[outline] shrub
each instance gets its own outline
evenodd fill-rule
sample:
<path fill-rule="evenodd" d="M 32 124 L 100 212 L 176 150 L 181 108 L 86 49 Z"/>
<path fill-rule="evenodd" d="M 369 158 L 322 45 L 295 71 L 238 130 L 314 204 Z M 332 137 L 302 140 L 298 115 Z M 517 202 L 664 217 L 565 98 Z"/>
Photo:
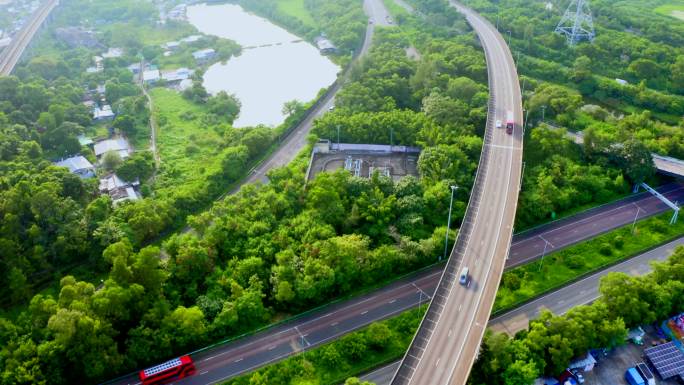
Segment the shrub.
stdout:
<path fill-rule="evenodd" d="M 602 254 L 606 256 L 608 256 L 612 255 L 613 251 L 613 248 L 611 244 L 607 242 L 606 242 L 602 244 L 601 245 L 599 251 Z"/>
<path fill-rule="evenodd" d="M 620 249 L 624 246 L 624 239 L 622 236 L 618 235 L 613 240 L 613 244 L 615 248 Z"/>

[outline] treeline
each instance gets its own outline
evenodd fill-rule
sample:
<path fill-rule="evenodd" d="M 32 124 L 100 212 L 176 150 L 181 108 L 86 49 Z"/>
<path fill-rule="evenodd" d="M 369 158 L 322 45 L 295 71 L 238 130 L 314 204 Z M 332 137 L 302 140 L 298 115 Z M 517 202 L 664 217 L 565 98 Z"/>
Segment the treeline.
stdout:
<path fill-rule="evenodd" d="M 315 26 L 305 24 L 299 19 L 280 10 L 277 0 L 232 0 L 244 7 L 254 11 L 286 27 L 291 31 L 310 40 L 324 34 L 334 42 L 343 56 L 360 48 L 364 38 L 368 19 L 363 10 L 362 2 L 355 0 L 304 0 L 305 9 L 312 15 Z"/>
<path fill-rule="evenodd" d="M 628 329 L 641 325 L 657 322 L 684 311 L 684 276 L 680 273 L 684 267 L 684 247 L 678 247 L 666 262 L 653 262 L 654 272 L 645 276 L 635 277 L 622 273 L 611 273 L 601 280 L 600 291 L 602 297 L 590 305 L 580 306 L 572 309 L 561 317 L 544 310 L 539 318 L 530 322 L 529 329 L 518 333 L 513 339 L 504 334 L 486 333 L 479 357 L 473 369 L 469 384 L 491 384 L 493 379 L 498 383 L 515 385 L 530 384 L 542 374 L 556 376 L 565 369 L 572 359 L 586 355 L 588 350 L 602 348 L 611 349 L 625 343 Z"/>
<path fill-rule="evenodd" d="M 525 54 L 570 68 L 578 57 L 585 56 L 591 59 L 590 69 L 593 73 L 610 79 L 621 78 L 637 84 L 643 81 L 649 87 L 662 91 L 681 94 L 684 90 L 684 47 L 683 43 L 684 28 L 676 19 L 655 13 L 653 9 L 663 1 L 630 1 L 622 6 L 612 0 L 593 1 L 591 5 L 597 36 L 592 44 L 582 43 L 573 48 L 567 48 L 564 36 L 553 33 L 568 4 L 563 3 L 549 7 L 544 3 L 532 3 L 519 0 L 508 0 L 496 3 L 485 0 L 473 0 L 464 2 L 477 9 L 494 22 L 498 21 L 500 30 L 504 32 L 511 31 L 513 50 L 521 50 Z"/>

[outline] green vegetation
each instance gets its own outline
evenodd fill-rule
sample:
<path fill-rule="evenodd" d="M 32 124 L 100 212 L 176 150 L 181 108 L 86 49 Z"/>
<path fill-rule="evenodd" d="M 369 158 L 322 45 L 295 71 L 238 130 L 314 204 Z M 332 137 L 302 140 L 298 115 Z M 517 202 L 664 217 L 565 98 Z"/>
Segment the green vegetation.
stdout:
<path fill-rule="evenodd" d="M 295 17 L 299 20 L 305 25 L 309 27 L 316 27 L 316 23 L 307 8 L 304 0 L 277 0 L 278 9 L 287 14 L 291 16 Z"/>
<path fill-rule="evenodd" d="M 461 16 L 441 0 L 414 3 L 426 18 L 398 16 L 399 28 L 379 29 L 372 52 L 350 71 L 350 79 L 337 97 L 335 111 L 314 122 L 314 136 L 329 138 L 339 130 L 344 142 L 419 145 L 423 150 L 418 162 L 419 178 L 390 179 L 377 174 L 364 180 L 345 172 L 323 173 L 305 184 L 309 147 L 289 166 L 268 172 L 269 183 L 249 186 L 193 217 L 242 176 L 305 111 L 304 105 L 288 104 L 289 118 L 279 129 L 231 127 L 240 105 L 229 94 L 207 95 L 197 75 L 192 86 L 181 94 L 153 89 L 163 167 L 150 179 L 152 160 L 143 148 L 126 162 L 107 161 L 127 179 L 140 178 L 145 199 L 113 205 L 107 196 L 96 197 L 96 181 L 83 180 L 48 162 L 79 151 L 94 162 L 92 150 L 82 148 L 75 137 L 82 133 L 105 133 L 110 128 L 144 143 L 150 113 L 127 65 L 139 63 L 141 54 L 165 66 L 183 63 L 160 58 L 156 44 L 167 35 L 135 36 L 158 22 L 153 3 L 69 0 L 43 36 L 50 46 L 0 82 L 0 288 L 5 308 L 15 306 L 12 319 L 0 318 L 0 366 L 5 383 L 95 383 L 242 333 L 433 263 L 443 248 L 450 184 L 460 185 L 454 204 L 454 226 L 460 224 L 480 152 L 488 98 L 485 60 L 479 44 Z M 682 150 L 681 129 L 659 121 L 661 116 L 680 114 L 678 35 L 662 34 L 662 28 L 630 41 L 646 52 L 657 52 L 664 74 L 650 78 L 651 63 L 637 62 L 627 74 L 637 86 L 615 89 L 611 79 L 622 74 L 615 36 L 596 55 L 583 45 L 579 57 L 608 57 L 611 67 L 585 62 L 558 48 L 544 48 L 549 34 L 535 38 L 520 64 L 527 77 L 528 107 L 535 111 L 546 105 L 547 118 L 573 129 L 585 129 L 589 141 L 583 148 L 567 142 L 562 132 L 541 127 L 529 130 L 525 179 L 517 222 L 532 226 L 555 212 L 560 215 L 576 206 L 602 202 L 625 193 L 632 182 L 655 180 L 648 150 L 679 156 Z M 358 0 L 304 0 L 304 7 L 318 25 L 314 29 L 279 9 L 277 1 L 243 1 L 245 5 L 311 39 L 324 31 L 345 54 L 359 46 L 367 23 Z M 94 30 L 96 40 L 110 47 L 120 43 L 124 56 L 104 60 L 104 70 L 85 72 L 102 48 L 71 47 L 52 33 L 62 25 Z M 93 124 L 89 110 L 81 104 L 84 92 L 106 84 L 105 96 L 119 116 L 110 124 Z M 611 106 L 611 99 L 640 111 L 623 118 Z M 187 222 L 193 231 L 160 239 L 162 234 Z M 174 38 L 190 31 L 181 24 L 166 27 Z M 62 277 L 69 267 L 79 266 L 90 274 Z M 59 289 L 34 296 L 41 286 L 59 281 Z M 132 33 L 107 33 L 107 27 L 130 25 Z M 405 48 L 412 45 L 422 54 L 419 60 L 408 59 Z M 523 43 L 524 30 L 513 28 L 514 47 Z M 599 109 L 584 106 L 591 98 L 603 101 Z M 645 54 L 627 47 L 625 53 L 646 60 Z M 536 4 L 519 4 L 522 18 Z M 235 54 L 231 42 L 224 42 L 226 55 Z M 586 88 L 573 86 L 580 79 L 589 79 Z M 157 240 L 164 248 L 144 247 Z M 559 65 L 550 62 L 557 52 Z M 563 356 L 552 363 L 560 366 Z"/>
<path fill-rule="evenodd" d="M 250 10 L 268 18 L 310 41 L 323 34 L 330 38 L 340 50 L 340 55 L 347 57 L 351 51 L 359 48 L 365 35 L 367 20 L 363 10 L 362 2 L 354 0 L 232 0 Z"/>
<path fill-rule="evenodd" d="M 684 235 L 684 224 L 681 220 L 674 225 L 668 225 L 672 213 L 666 213 L 637 222 L 632 235 L 632 226 L 628 225 L 599 236 L 588 241 L 546 255 L 543 261 L 529 263 L 513 269 L 504 273 L 493 311 L 497 313 L 511 309 L 546 292 L 557 288 L 582 276 L 635 255 L 642 253 L 656 245 Z"/>
<path fill-rule="evenodd" d="M 666 262 L 653 263 L 654 272 L 642 277 L 633 277 L 623 273 L 610 273 L 601 280 L 600 289 L 602 297 L 590 305 L 575 307 L 561 317 L 544 310 L 539 318 L 531 322 L 528 330 L 520 332 L 513 338 L 503 334 L 487 333 L 478 359 L 472 372 L 470 382 L 474 384 L 490 384 L 493 379 L 498 383 L 511 385 L 530 384 L 541 374 L 556 375 L 566 368 L 572 358 L 584 355 L 589 349 L 600 348 L 610 349 L 625 342 L 628 328 L 660 321 L 684 311 L 684 277 L 681 273 L 684 266 L 684 247 L 678 247 Z"/>
<path fill-rule="evenodd" d="M 157 143 L 162 161 L 163 167 L 155 186 L 157 191 L 162 194 L 171 194 L 181 185 L 191 188 L 198 189 L 205 184 L 209 176 L 216 172 L 220 167 L 221 160 L 219 156 L 224 147 L 223 132 L 226 128 L 222 126 L 211 127 L 208 106 L 194 103 L 182 97 L 178 92 L 162 88 L 156 88 L 149 91 L 155 105 L 155 113 L 160 128 Z"/>
<path fill-rule="evenodd" d="M 674 17 L 683 21 L 684 21 L 684 2 L 679 1 L 675 1 L 658 7 L 653 10 L 656 12 L 665 15 Z"/>
<path fill-rule="evenodd" d="M 411 341 L 426 309 L 424 305 L 422 308 L 408 311 L 394 318 L 374 323 L 369 326 L 349 334 L 333 342 L 291 357 L 248 374 L 229 380 L 223 384 L 228 385 L 296 384 L 325 385 L 338 385 L 350 377 L 402 357 Z M 359 384 L 350 378 L 344 385 Z"/>

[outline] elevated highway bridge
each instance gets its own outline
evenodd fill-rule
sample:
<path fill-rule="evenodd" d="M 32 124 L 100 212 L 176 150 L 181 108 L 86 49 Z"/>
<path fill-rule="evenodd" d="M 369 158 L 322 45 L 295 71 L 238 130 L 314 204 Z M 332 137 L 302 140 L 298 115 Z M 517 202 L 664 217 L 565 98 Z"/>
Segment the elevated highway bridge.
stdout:
<path fill-rule="evenodd" d="M 477 13 L 451 0 L 451 5 L 463 13 L 477 34 L 485 52 L 489 78 L 490 102 L 484 143 L 477 174 L 464 220 L 456 242 L 426 314 L 392 381 L 392 385 L 464 385 L 467 380 L 484 334 L 510 247 L 521 177 L 523 139 L 522 132 L 522 102 L 516 66 L 506 42 L 493 25 Z M 514 118 L 515 126 L 512 136 L 504 129 L 495 128 L 493 122 L 497 120 L 505 121 L 510 112 Z M 464 266 L 469 268 L 471 283 L 465 286 L 459 284 L 459 274 Z"/>
<path fill-rule="evenodd" d="M 37 32 L 55 7 L 59 4 L 59 0 L 48 0 L 38 8 L 19 32 L 14 37 L 11 43 L 0 54 L 0 76 L 8 76 L 13 72 L 14 68 L 21 58 Z"/>

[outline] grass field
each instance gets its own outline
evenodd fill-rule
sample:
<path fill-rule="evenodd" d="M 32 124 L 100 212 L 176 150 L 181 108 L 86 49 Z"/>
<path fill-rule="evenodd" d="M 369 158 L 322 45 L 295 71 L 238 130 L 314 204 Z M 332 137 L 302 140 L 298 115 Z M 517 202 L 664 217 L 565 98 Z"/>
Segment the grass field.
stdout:
<path fill-rule="evenodd" d="M 680 20 L 684 21 L 684 1 L 676 1 L 671 3 L 664 5 L 655 8 L 655 12 L 665 15 L 671 16 Z"/>
<path fill-rule="evenodd" d="M 218 155 L 223 148 L 223 141 L 220 134 L 203 124 L 202 119 L 207 112 L 204 107 L 195 104 L 185 99 L 177 92 L 163 88 L 154 88 L 150 92 L 154 105 L 154 109 L 159 127 L 158 143 L 163 171 L 159 176 L 155 188 L 158 192 L 168 188 L 172 191 L 180 185 L 189 186 L 194 184 L 199 185 L 204 184 L 209 171 L 219 167 Z"/>
<path fill-rule="evenodd" d="M 301 21 L 306 25 L 310 27 L 316 27 L 316 22 L 306 8 L 305 9 L 304 0 L 278 0 L 278 8 L 283 12 L 291 16 L 295 17 Z"/>
<path fill-rule="evenodd" d="M 684 235 L 684 221 L 680 221 L 671 227 L 668 223 L 672 214 L 670 212 L 646 219 L 637 223 L 634 234 L 632 234 L 632 226 L 628 225 L 602 235 L 593 239 L 547 255 L 543 261 L 533 262 L 505 272 L 497 296 L 493 311 L 500 312 L 513 308 L 524 302 L 572 281 L 583 275 L 643 252 L 654 246 L 675 238 Z"/>

